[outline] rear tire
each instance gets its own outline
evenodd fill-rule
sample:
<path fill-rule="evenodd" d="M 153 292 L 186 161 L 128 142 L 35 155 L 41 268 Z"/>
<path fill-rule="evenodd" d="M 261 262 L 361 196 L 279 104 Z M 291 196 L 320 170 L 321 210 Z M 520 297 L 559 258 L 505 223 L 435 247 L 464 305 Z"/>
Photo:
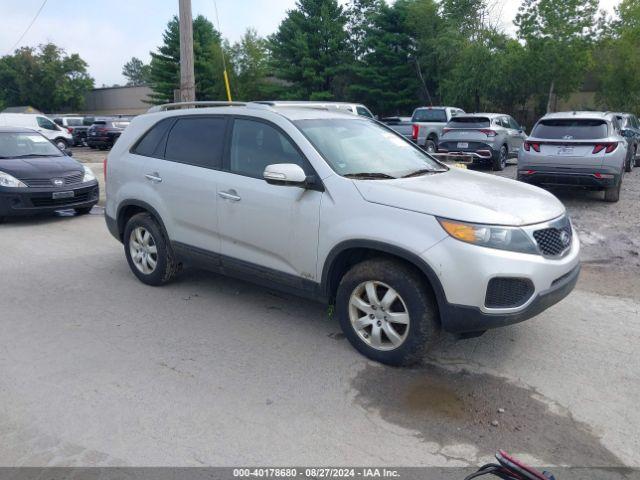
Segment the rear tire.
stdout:
<path fill-rule="evenodd" d="M 625 172 L 627 172 L 627 173 L 631 172 L 635 163 L 635 152 L 631 152 L 630 151 L 628 160 L 625 163 Z"/>
<path fill-rule="evenodd" d="M 436 141 L 433 139 L 427 139 L 427 141 L 425 143 L 425 149 L 427 152 L 428 153 L 432 154 L 436 152 Z"/>
<path fill-rule="evenodd" d="M 635 167 L 640 167 L 640 158 L 638 158 L 638 154 L 637 150 L 638 148 L 636 145 L 636 148 L 634 150 L 634 156 L 632 162 L 633 162 Z"/>
<path fill-rule="evenodd" d="M 67 149 L 68 148 L 68 144 L 66 140 L 61 138 L 57 138 L 59 139 L 55 139 L 54 142 L 57 148 L 61 151 L 63 151 Z"/>
<path fill-rule="evenodd" d="M 125 254 L 128 263 L 132 271 L 142 283 L 153 286 L 160 286 L 170 281 L 178 271 L 179 265 L 176 260 L 175 255 L 162 229 L 153 217 L 147 213 L 140 213 L 132 217 L 127 223 L 125 227 L 123 239 Z"/>
<path fill-rule="evenodd" d="M 492 161 L 492 169 L 495 171 L 502 171 L 506 167 L 508 156 L 508 151 L 506 145 L 503 145 L 497 155 L 495 155 Z"/>
<path fill-rule="evenodd" d="M 429 347 L 437 340 L 440 331 L 437 305 L 433 295 L 418 271 L 405 263 L 391 259 L 377 258 L 366 260 L 352 267 L 343 277 L 338 288 L 336 300 L 336 311 L 343 332 L 350 342 L 360 353 L 373 360 L 393 366 L 409 365 L 420 361 Z M 370 299 L 369 291 L 377 298 Z M 390 298 L 396 299 L 389 303 Z"/>
<path fill-rule="evenodd" d="M 622 176 L 621 176 L 616 186 L 605 189 L 604 197 L 604 201 L 614 203 L 619 201 L 622 180 Z"/>

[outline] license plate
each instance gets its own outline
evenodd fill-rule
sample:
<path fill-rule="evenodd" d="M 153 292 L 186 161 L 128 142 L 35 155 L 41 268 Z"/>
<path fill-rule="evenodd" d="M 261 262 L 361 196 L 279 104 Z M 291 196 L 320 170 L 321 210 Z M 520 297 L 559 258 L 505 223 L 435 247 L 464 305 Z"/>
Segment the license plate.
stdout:
<path fill-rule="evenodd" d="M 457 148 L 468 148 L 469 144 L 466 142 L 458 142 L 457 144 Z"/>
<path fill-rule="evenodd" d="M 52 194 L 52 198 L 55 199 L 59 199 L 70 198 L 74 197 L 74 191 L 64 191 L 62 192 L 53 192 Z"/>
<path fill-rule="evenodd" d="M 573 155 L 574 151 L 574 147 L 558 147 L 558 149 L 557 154 L 560 156 L 568 156 Z"/>

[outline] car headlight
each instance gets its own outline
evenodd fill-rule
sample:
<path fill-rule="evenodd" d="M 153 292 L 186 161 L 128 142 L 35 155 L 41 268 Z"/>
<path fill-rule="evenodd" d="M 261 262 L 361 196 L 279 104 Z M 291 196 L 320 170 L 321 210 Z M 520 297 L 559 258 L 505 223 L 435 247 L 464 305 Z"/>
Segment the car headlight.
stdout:
<path fill-rule="evenodd" d="M 515 227 L 506 227 L 467 223 L 446 219 L 438 218 L 438 221 L 444 230 L 452 237 L 460 241 L 484 247 L 523 253 L 535 254 L 539 253 L 536 246 L 530 238 L 522 229 Z"/>
<path fill-rule="evenodd" d="M 95 180 L 96 180 L 96 178 L 92 170 L 88 167 L 83 165 L 84 171 L 83 183 L 84 182 L 89 182 Z"/>
<path fill-rule="evenodd" d="M 28 187 L 24 183 L 12 176 L 4 172 L 0 171 L 0 187 L 4 187 L 23 188 Z"/>

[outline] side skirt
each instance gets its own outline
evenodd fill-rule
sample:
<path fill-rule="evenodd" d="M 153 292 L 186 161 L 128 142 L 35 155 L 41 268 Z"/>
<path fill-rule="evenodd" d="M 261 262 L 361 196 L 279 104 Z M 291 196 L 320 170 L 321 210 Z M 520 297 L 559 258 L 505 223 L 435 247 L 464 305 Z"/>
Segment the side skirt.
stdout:
<path fill-rule="evenodd" d="M 321 302 L 325 302 L 329 299 L 324 295 L 320 284 L 313 281 L 241 260 L 205 250 L 179 242 L 172 242 L 172 246 L 180 262 L 191 267 L 202 269 L 249 282 L 275 290 Z"/>

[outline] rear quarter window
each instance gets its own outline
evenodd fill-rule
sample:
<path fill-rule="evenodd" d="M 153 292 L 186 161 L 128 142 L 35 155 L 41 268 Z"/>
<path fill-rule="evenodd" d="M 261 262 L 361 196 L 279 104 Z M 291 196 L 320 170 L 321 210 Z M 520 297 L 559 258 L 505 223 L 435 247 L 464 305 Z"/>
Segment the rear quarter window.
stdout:
<path fill-rule="evenodd" d="M 585 140 L 605 138 L 608 136 L 608 126 L 606 120 L 592 119 L 551 119 L 539 121 L 532 132 L 532 136 L 538 138 L 557 140 Z"/>
<path fill-rule="evenodd" d="M 180 118 L 175 122 L 168 135 L 164 159 L 207 168 L 221 168 L 227 119 L 220 117 L 202 117 L 195 116 Z"/>
<path fill-rule="evenodd" d="M 176 120 L 172 118 L 162 120 L 149 129 L 133 148 L 132 153 L 139 155 L 151 157 L 162 158 L 164 155 L 164 147 L 167 133 L 172 125 Z"/>

